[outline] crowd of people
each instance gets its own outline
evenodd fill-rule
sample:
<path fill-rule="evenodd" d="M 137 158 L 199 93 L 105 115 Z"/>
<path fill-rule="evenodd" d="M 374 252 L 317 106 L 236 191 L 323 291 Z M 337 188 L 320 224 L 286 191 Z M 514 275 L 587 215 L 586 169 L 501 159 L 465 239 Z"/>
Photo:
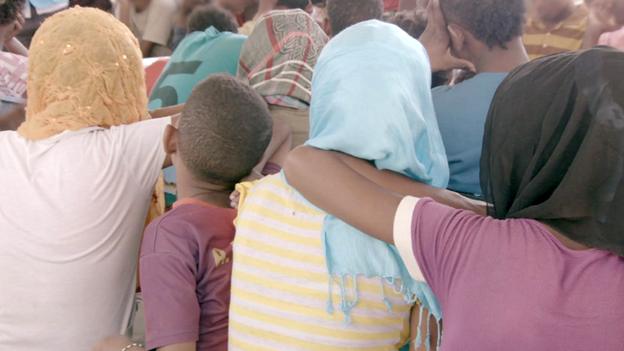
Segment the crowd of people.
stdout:
<path fill-rule="evenodd" d="M 0 0 L 0 167 L 0 339 L 0 350 L 28 351 L 361 350 L 377 351 L 624 350 L 624 113 L 624 27 L 624 0 L 137 0 L 52 2 L 42 11 L 44 1 Z"/>

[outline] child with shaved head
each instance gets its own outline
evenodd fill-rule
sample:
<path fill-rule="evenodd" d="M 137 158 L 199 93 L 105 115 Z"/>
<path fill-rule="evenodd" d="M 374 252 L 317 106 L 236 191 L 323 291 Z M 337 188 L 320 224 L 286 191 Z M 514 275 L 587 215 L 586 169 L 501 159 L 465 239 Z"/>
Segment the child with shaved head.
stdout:
<path fill-rule="evenodd" d="M 271 138 L 272 130 L 272 119 L 265 102 L 254 90 L 230 76 L 215 75 L 200 83 L 193 91 L 177 124 L 167 127 L 164 138 L 164 146 L 177 169 L 178 199 L 170 212 L 152 222 L 145 232 L 140 257 L 141 283 L 145 305 L 146 327 L 146 349 L 226 351 L 228 342 L 228 316 L 232 259 L 231 243 L 234 239 L 236 211 L 229 208 L 229 196 L 235 184 L 248 175 L 261 158 Z M 119 338 L 109 340 L 106 350 L 119 350 L 130 341 Z"/>

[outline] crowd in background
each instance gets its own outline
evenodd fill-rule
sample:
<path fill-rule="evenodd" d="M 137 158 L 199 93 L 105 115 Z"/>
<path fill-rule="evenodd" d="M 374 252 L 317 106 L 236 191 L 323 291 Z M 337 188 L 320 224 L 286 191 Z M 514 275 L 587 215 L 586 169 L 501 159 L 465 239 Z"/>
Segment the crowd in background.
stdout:
<path fill-rule="evenodd" d="M 0 350 L 176 351 L 209 350 L 482 350 L 624 350 L 624 149 L 624 30 L 624 0 L 69 0 L 0 0 L 0 252 Z"/>

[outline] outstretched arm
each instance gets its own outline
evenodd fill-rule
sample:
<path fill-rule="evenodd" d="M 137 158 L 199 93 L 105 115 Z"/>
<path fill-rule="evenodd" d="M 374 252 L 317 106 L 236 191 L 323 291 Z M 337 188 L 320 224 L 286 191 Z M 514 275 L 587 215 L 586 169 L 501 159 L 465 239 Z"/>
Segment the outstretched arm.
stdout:
<path fill-rule="evenodd" d="M 284 168 L 289 183 L 299 191 L 310 201 L 319 207 L 349 223 L 362 231 L 388 243 L 393 243 L 393 223 L 396 210 L 402 196 L 429 197 L 451 207 L 469 210 L 484 215 L 486 211 L 485 203 L 469 199 L 448 190 L 435 188 L 389 171 L 380 171 L 367 162 L 343 154 L 306 147 L 301 147 L 290 153 Z"/>
<path fill-rule="evenodd" d="M 393 243 L 393 221 L 396 210 L 401 200 L 400 196 L 384 189 L 353 169 L 335 153 L 316 149 L 309 147 L 301 147 L 291 152 L 286 162 L 284 169 L 288 182 L 314 204 L 368 234 L 388 243 Z"/>

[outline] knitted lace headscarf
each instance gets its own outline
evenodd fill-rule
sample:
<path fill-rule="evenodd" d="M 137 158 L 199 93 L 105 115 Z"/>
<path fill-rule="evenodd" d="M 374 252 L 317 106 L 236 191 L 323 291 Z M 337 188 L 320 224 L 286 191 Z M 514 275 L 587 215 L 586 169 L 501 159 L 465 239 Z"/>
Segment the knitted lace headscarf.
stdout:
<path fill-rule="evenodd" d="M 148 118 L 147 103 L 142 57 L 137 41 L 128 28 L 111 15 L 98 9 L 76 7 L 57 14 L 46 20 L 34 36 L 29 56 L 28 93 L 26 120 L 17 131 L 24 137 L 31 140 L 44 139 L 68 130 L 77 130 L 88 127 L 98 126 L 106 128 L 112 126 L 131 123 Z"/>

